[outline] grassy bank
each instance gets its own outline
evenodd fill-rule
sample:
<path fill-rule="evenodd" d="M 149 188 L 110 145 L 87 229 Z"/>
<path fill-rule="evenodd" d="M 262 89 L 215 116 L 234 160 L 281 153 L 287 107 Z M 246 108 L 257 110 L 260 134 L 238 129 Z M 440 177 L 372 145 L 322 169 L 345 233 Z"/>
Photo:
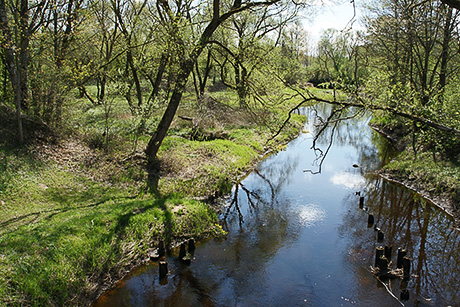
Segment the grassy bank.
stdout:
<path fill-rule="evenodd" d="M 439 206 L 455 217 L 457 221 L 460 221 L 460 156 L 450 156 L 437 151 L 418 142 L 414 143 L 412 135 L 408 129 L 408 125 L 401 125 L 400 121 L 393 120 L 389 122 L 387 118 L 375 116 L 372 124 L 377 126 L 379 131 L 388 136 L 389 138 L 401 152 L 381 170 L 381 174 L 385 177 L 400 183 L 418 192 L 424 196 L 432 200 Z M 414 144 L 418 152 L 414 152 Z"/>
<path fill-rule="evenodd" d="M 200 238 L 206 235 L 222 235 L 214 211 L 205 204 L 173 194 L 157 198 L 150 195 L 139 195 L 137 186 L 94 181 L 83 175 L 51 162 L 40 162 L 16 152 L 1 152 L 2 186 L 0 197 L 2 204 L 2 212 L 0 236 L 0 295 L 2 303 L 6 305 L 60 306 L 67 305 L 87 305 L 104 283 L 108 284 L 121 277 L 134 265 L 148 258 L 149 254 L 160 238 L 169 243 L 183 236 Z"/>
<path fill-rule="evenodd" d="M 455 217 L 457 221 L 460 221 L 460 166 L 456 162 L 445 160 L 434 161 L 432 153 L 426 152 L 418 153 L 416 156 L 410 149 L 406 149 L 401 153 L 387 165 L 383 168 L 383 174 L 390 179 L 397 181 L 418 192 L 432 200 Z"/>
<path fill-rule="evenodd" d="M 208 236 L 223 236 L 215 211 L 208 205 L 196 200 L 229 192 L 235 180 L 251 167 L 269 150 L 275 150 L 297 134 L 304 119 L 297 115 L 274 141 L 266 142 L 273 134 L 274 127 L 285 119 L 286 110 L 299 101 L 292 101 L 269 111 L 258 110 L 251 114 L 232 107 L 231 96 L 222 92 L 222 98 L 229 101 L 225 104 L 216 104 L 200 112 L 192 102 L 185 101 L 178 113 L 185 119 L 176 118 L 160 151 L 161 177 L 156 195 L 147 194 L 145 164 L 141 151 L 145 146 L 161 112 L 147 120 L 145 132 L 138 134 L 136 121 L 123 101 L 114 98 L 109 115 L 106 106 L 94 106 L 83 100 L 73 99 L 66 108 L 68 120 L 63 128 L 73 132 L 41 137 L 30 136 L 25 146 L 20 147 L 12 145 L 11 135 L 5 134 L 0 141 L 0 201 L 1 206 L 0 229 L 0 305 L 17 306 L 39 306 L 88 305 L 102 288 L 111 285 L 135 265 L 147 260 L 160 238 L 168 243 L 188 237 L 198 239 Z M 9 131 L 14 117 L 4 113 L 2 130 Z M 254 117 L 262 118 L 273 127 L 255 121 Z M 34 129 L 32 123 L 28 129 Z"/>

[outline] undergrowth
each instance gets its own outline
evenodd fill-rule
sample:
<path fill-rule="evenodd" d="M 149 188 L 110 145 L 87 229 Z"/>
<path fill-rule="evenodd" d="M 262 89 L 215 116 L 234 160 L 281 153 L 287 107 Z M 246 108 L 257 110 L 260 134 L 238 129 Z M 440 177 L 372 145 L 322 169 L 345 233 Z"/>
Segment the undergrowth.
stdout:
<path fill-rule="evenodd" d="M 268 151 L 278 148 L 298 134 L 305 119 L 297 114 L 274 141 L 266 142 L 286 117 L 286 110 L 299 102 L 294 101 L 249 115 L 236 109 L 236 104 L 227 93 L 213 93 L 227 105 L 212 100 L 212 110 L 199 110 L 193 102 L 185 100 L 178 113 L 194 120 L 181 120 L 176 118 L 160 150 L 161 174 L 158 194 L 147 194 L 145 161 L 141 154 L 161 113 L 154 113 L 139 133 L 139 124 L 121 99 L 112 99 L 113 107 L 108 121 L 103 107 L 77 99 L 68 102 L 64 113 L 68 119 L 52 143 L 43 140 L 39 142 L 27 140 L 24 146 L 2 146 L 10 142 L 0 136 L 0 277 L 0 305 L 17 306 L 41 306 L 88 305 L 104 285 L 109 286 L 135 265 L 147 259 L 160 239 L 170 244 L 182 238 L 226 235 L 218 225 L 216 213 L 209 206 L 194 199 L 212 195 L 217 196 L 230 192 L 233 183 Z M 258 116 L 267 124 L 251 121 Z M 196 131 L 202 135 L 198 138 L 193 138 Z"/>
<path fill-rule="evenodd" d="M 385 170 L 409 181 L 414 181 L 424 190 L 434 195 L 442 195 L 453 202 L 454 206 L 460 204 L 460 169 L 458 165 L 450 160 L 434 160 L 431 152 L 423 152 L 419 153 L 415 156 L 412 151 L 406 150 L 398 155 L 395 159 L 385 166 Z M 459 208 L 453 208 L 458 210 Z"/>

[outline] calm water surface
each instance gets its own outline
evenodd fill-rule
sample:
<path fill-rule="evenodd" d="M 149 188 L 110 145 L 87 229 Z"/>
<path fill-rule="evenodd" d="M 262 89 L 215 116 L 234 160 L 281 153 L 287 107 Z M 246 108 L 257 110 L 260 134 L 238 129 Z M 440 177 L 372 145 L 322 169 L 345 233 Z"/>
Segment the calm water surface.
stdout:
<path fill-rule="evenodd" d="M 174 255 L 167 256 L 170 272 L 166 280 L 159 281 L 157 263 L 152 263 L 133 272 L 114 289 L 99 299 L 94 306 L 403 306 L 460 306 L 460 257 L 458 251 L 460 240 L 459 232 L 453 228 L 453 220 L 430 203 L 404 188 L 386 181 L 372 174 L 390 154 L 385 141 L 368 127 L 368 118 L 364 116 L 330 127 L 315 143 L 327 156 L 321 164 L 311 146 L 316 129 L 314 123 L 329 116 L 330 106 L 320 104 L 314 109 L 305 110 L 309 118 L 303 134 L 289 144 L 286 149 L 260 163 L 255 171 L 245 178 L 225 203 L 222 215 L 225 229 L 229 231 L 227 240 L 219 242 L 210 240 L 197 245 L 192 264 L 188 267 L 177 262 Z M 398 279 L 385 282 L 386 287 L 373 276 L 370 269 L 375 260 L 374 252 L 376 247 L 384 244 L 393 246 L 393 261 L 398 247 L 406 248 L 412 260 L 412 276 L 406 284 Z M 384 243 L 377 243 L 375 230 L 367 226 L 368 212 L 375 214 L 376 225 L 385 233 Z M 398 301 L 390 293 L 400 299 L 401 289 L 408 287 L 410 300 Z M 357 191 L 365 197 L 365 206 L 368 211 L 359 209 Z"/>

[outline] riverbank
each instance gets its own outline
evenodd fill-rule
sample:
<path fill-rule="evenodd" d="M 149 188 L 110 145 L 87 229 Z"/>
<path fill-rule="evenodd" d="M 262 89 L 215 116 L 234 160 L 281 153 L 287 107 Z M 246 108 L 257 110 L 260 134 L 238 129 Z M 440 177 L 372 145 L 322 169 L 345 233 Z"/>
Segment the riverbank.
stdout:
<path fill-rule="evenodd" d="M 460 183 L 459 172 L 459 168 L 445 161 L 434 163 L 429 156 L 418 155 L 416 160 L 410 152 L 403 152 L 380 171 L 379 175 L 388 180 L 401 184 L 410 189 L 416 192 L 436 205 L 454 218 L 457 226 L 460 226 L 459 187 Z"/>
<path fill-rule="evenodd" d="M 213 108 L 204 118 L 195 112 L 193 105 L 184 103 L 160 151 L 161 177 L 156 195 L 147 192 L 145 162 L 141 151 L 131 152 L 132 137 L 112 132 L 110 138 L 102 139 L 97 134 L 101 127 L 94 124 L 94 119 L 103 113 L 98 107 L 81 105 L 75 111 L 80 116 L 71 116 L 82 128 L 70 136 L 52 136 L 43 131 L 41 138 L 30 138 L 24 147 L 14 146 L 6 133 L 1 140 L 0 159 L 0 196 L 2 215 L 0 220 L 0 301 L 5 305 L 28 305 L 35 306 L 56 305 L 87 306 L 103 291 L 127 274 L 132 268 L 149 260 L 160 239 L 172 246 L 178 241 L 191 237 L 197 240 L 209 236 L 218 237 L 226 235 L 219 225 L 215 210 L 199 200 L 213 198 L 229 192 L 235 180 L 252 167 L 269 151 L 277 151 L 301 130 L 304 120 L 303 116 L 294 116 L 292 120 L 275 140 L 267 143 L 272 134 L 271 128 L 252 121 L 255 114 L 250 114 L 220 105 Z M 10 131 L 9 118 L 15 118 L 4 113 L 5 118 L 0 119 L 3 131 Z M 147 135 L 136 138 L 137 148 L 143 148 L 148 140 Z M 279 122 L 290 107 L 288 104 L 279 107 Z M 130 118 L 127 114 L 120 111 L 117 118 Z M 88 129 L 90 121 L 94 130 Z"/>
<path fill-rule="evenodd" d="M 429 200 L 442 210 L 443 210 L 455 220 L 457 227 L 460 227 L 460 168 L 454 159 L 449 161 L 433 158 L 433 153 L 429 152 L 420 152 L 415 155 L 413 151 L 404 139 L 404 133 L 398 133 L 398 129 L 383 126 L 373 123 L 372 128 L 387 138 L 400 152 L 393 160 L 378 171 L 378 175 L 388 180 L 402 185 L 414 191 Z"/>

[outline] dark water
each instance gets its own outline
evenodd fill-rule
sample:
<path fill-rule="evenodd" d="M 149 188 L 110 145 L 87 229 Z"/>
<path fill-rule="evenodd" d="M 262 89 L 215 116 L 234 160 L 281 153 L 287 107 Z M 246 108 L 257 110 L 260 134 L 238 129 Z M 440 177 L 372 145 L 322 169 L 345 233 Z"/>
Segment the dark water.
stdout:
<path fill-rule="evenodd" d="M 325 120 L 330 112 L 330 107 L 319 105 L 316 111 L 306 110 L 310 119 L 303 134 L 288 145 L 286 149 L 260 163 L 256 171 L 250 174 L 226 201 L 222 216 L 225 220 L 224 226 L 229 232 L 227 240 L 219 242 L 211 240 L 197 245 L 192 264 L 188 267 L 177 262 L 174 255 L 167 257 L 170 272 L 166 280 L 159 281 L 158 264 L 152 263 L 136 271 L 96 302 L 95 306 L 375 306 L 460 306 L 460 291 L 457 284 L 460 280 L 459 232 L 454 229 L 451 218 L 424 199 L 402 187 L 388 182 L 372 174 L 390 154 L 387 144 L 367 126 L 368 117 L 355 118 L 328 128 L 317 141 L 316 145 L 328 154 L 321 165 L 311 147 L 315 131 L 314 120 L 316 112 Z M 370 267 L 375 263 L 374 252 L 376 247 L 384 244 L 393 246 L 393 262 L 398 247 L 406 248 L 412 260 L 411 277 L 407 284 L 398 279 L 385 282 L 386 287 L 371 274 Z M 386 236 L 383 243 L 377 243 L 375 230 L 367 225 L 368 213 L 358 207 L 359 200 L 356 191 L 365 197 L 365 208 L 374 214 L 376 223 Z M 398 301 L 403 287 L 409 290 L 410 300 Z"/>

